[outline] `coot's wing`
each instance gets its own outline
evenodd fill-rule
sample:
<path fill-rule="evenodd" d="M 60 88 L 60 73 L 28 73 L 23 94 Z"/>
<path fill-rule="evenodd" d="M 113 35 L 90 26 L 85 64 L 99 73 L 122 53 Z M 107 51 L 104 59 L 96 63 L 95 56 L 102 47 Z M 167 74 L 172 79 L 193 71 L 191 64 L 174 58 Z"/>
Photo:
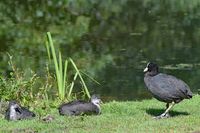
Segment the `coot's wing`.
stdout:
<path fill-rule="evenodd" d="M 21 111 L 20 109 L 21 113 L 22 120 L 24 118 L 35 117 L 35 114 L 28 109 L 24 107 L 21 107 Z"/>
<path fill-rule="evenodd" d="M 98 114 L 99 112 L 98 106 L 97 108 L 93 103 L 89 102 L 85 103 L 83 103 L 78 105 L 77 107 L 76 105 L 76 109 L 81 113 L 89 115 L 94 114 Z"/>
<path fill-rule="evenodd" d="M 192 95 L 192 93 L 189 87 L 185 82 L 181 80 L 176 78 L 176 77 L 170 75 L 162 74 L 160 74 L 164 76 L 162 77 L 166 77 L 168 82 L 170 83 L 172 87 L 170 88 L 173 89 L 173 88 L 177 91 L 173 91 L 178 93 L 177 96 L 179 93 L 179 96 L 183 96 L 183 98 L 190 98 Z"/>
<path fill-rule="evenodd" d="M 187 84 L 181 80 L 180 80 L 173 76 L 161 73 L 157 75 L 152 77 L 150 82 L 152 82 L 150 86 L 152 87 L 149 87 L 153 90 L 152 94 L 153 93 L 160 98 L 164 99 L 166 101 L 175 101 L 179 102 L 181 100 L 185 98 L 189 98 L 188 96 L 191 92 Z"/>
<path fill-rule="evenodd" d="M 61 104 L 58 108 L 59 110 L 63 108 L 64 107 L 73 107 L 75 105 L 84 104 L 86 102 L 82 100 L 76 100 L 74 101 L 73 101 L 66 103 Z"/>
<path fill-rule="evenodd" d="M 70 101 L 72 102 L 65 103 L 59 106 L 58 111 L 59 109 L 60 114 L 63 114 L 76 115 L 80 114 L 81 112 L 80 108 L 86 103 L 88 102 L 81 100 L 76 100 L 74 101 Z"/>

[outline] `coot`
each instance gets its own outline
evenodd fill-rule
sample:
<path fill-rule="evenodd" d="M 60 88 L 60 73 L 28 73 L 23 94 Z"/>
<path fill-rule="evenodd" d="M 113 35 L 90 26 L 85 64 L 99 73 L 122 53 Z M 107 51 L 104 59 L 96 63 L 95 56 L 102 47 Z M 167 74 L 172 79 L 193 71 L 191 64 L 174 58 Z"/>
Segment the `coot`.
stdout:
<path fill-rule="evenodd" d="M 81 100 L 78 100 L 63 104 L 58 108 L 60 116 L 61 115 L 78 115 L 87 114 L 85 115 L 96 114 L 96 115 L 100 114 L 100 105 L 101 101 L 99 97 L 95 95 L 94 94 L 91 98 L 91 101 L 89 102 Z"/>
<path fill-rule="evenodd" d="M 166 107 L 167 107 L 164 113 L 156 117 L 157 118 L 165 118 L 170 116 L 168 112 L 175 104 L 180 102 L 184 99 L 188 99 L 192 98 L 192 93 L 188 85 L 183 81 L 173 76 L 161 73 L 159 73 L 157 64 L 150 62 L 150 64 L 149 62 L 144 70 L 145 74 L 144 79 L 144 81 L 148 89 L 157 100 L 167 103 Z"/>
<path fill-rule="evenodd" d="M 9 104 L 8 109 L 6 111 L 5 118 L 8 120 L 18 120 L 30 118 L 35 117 L 35 114 L 27 109 L 27 108 L 21 106 L 15 101 L 10 101 Z"/>

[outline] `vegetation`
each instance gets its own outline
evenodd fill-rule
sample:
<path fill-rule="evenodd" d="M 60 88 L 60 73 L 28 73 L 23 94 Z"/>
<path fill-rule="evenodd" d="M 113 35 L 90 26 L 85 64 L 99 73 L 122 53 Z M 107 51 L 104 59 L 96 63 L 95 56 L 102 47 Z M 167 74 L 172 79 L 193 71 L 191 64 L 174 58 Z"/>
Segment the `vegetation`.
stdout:
<path fill-rule="evenodd" d="M 198 93 L 200 84 L 199 80 L 200 70 L 200 60 L 199 56 L 200 52 L 200 35 L 199 24 L 200 0 L 183 0 L 179 1 L 169 0 L 165 1 L 141 0 L 60 0 L 49 0 L 35 1 L 31 0 L 23 1 L 19 0 L 11 1 L 2 0 L 0 3 L 0 16 L 1 20 L 0 33 L 0 101 L 7 101 L 12 99 L 16 99 L 23 105 L 29 106 L 31 110 L 35 111 L 37 115 L 36 119 L 16 122 L 9 122 L 1 118 L 0 123 L 1 127 L 0 132 L 30 132 L 34 131 L 43 132 L 60 132 L 64 131 L 69 132 L 172 132 L 185 132 L 200 131 L 199 124 L 199 112 L 198 103 L 200 96 L 195 96 L 192 100 L 184 102 L 174 107 L 172 113 L 174 117 L 169 119 L 157 120 L 152 119 L 152 116 L 161 113 L 166 106 L 155 100 L 147 100 L 131 102 L 114 102 L 105 103 L 102 107 L 102 114 L 99 116 L 63 117 L 58 115 L 57 107 L 61 102 L 73 99 L 90 97 L 90 93 L 98 93 L 108 101 L 115 99 L 124 100 L 142 99 L 150 97 L 149 93 L 144 90 L 143 77 L 142 70 L 146 64 L 147 60 L 156 60 L 161 67 L 161 71 L 174 75 L 186 81 L 191 88 L 193 92 Z M 40 119 L 49 113 L 56 118 L 52 122 L 46 123 Z M 86 79 L 82 76 L 88 76 L 86 72 L 102 84 L 97 85 L 90 81 L 91 77 Z M 45 49 L 45 39 L 47 30 L 47 41 Z"/>
<path fill-rule="evenodd" d="M 49 68 L 47 64 L 46 78 L 45 79 L 36 75 L 33 71 L 29 72 L 29 74 L 27 78 L 27 73 L 20 71 L 14 64 L 12 58 L 14 57 L 8 54 L 9 58 L 9 64 L 12 69 L 12 71 L 7 75 L 11 77 L 7 77 L 1 76 L 0 79 L 0 97 L 1 101 L 8 101 L 13 99 L 21 102 L 22 105 L 30 105 L 34 103 L 36 103 L 35 107 L 36 107 L 38 102 L 45 103 L 41 101 L 43 100 L 48 101 L 50 95 L 51 99 L 49 100 L 55 100 L 56 105 L 58 105 L 60 101 L 68 100 L 68 101 L 78 95 L 72 95 L 72 91 L 74 88 L 75 82 L 77 79 L 77 77 L 79 77 L 82 85 L 83 90 L 83 94 L 90 98 L 90 94 L 86 85 L 81 75 L 81 73 L 74 62 L 71 58 L 65 61 L 64 70 L 62 61 L 63 62 L 60 50 L 59 52 L 59 56 L 57 60 L 57 55 L 54 47 L 50 32 L 48 32 L 47 35 L 48 42 L 46 46 L 47 48 L 47 52 L 49 57 L 50 65 L 51 63 L 51 56 L 53 57 L 53 61 L 55 68 L 56 80 L 54 80 L 54 76 L 50 76 L 54 74 L 49 73 Z M 69 69 L 67 72 L 68 63 L 71 63 L 71 65 L 74 69 L 75 70 L 74 74 L 73 73 L 69 74 Z M 58 90 L 55 96 L 51 94 L 52 89 L 55 85 L 56 82 Z M 72 79 L 72 81 L 70 80 L 71 75 L 74 75 Z"/>
<path fill-rule="evenodd" d="M 32 120 L 28 120 L 15 122 L 9 122 L 4 119 L 0 120 L 1 127 L 0 132 L 53 132 L 70 132 L 77 133 L 75 132 L 88 133 L 103 133 L 101 132 L 108 133 L 117 132 L 122 133 L 137 132 L 144 133 L 149 132 L 147 133 L 163 132 L 161 133 L 177 132 L 186 133 L 195 131 L 198 132 L 200 131 L 199 125 L 200 121 L 199 104 L 200 96 L 196 95 L 192 100 L 186 100 L 181 103 L 176 105 L 171 112 L 173 116 L 172 118 L 156 120 L 151 117 L 158 115 L 164 111 L 165 104 L 158 101 L 154 99 L 153 100 L 133 101 L 119 102 L 115 101 L 103 104 L 102 107 L 102 114 L 98 116 L 83 116 L 73 117 L 59 116 L 57 109 L 51 109 L 48 113 L 55 118 L 53 121 L 47 123 L 43 121 L 38 117 Z"/>
<path fill-rule="evenodd" d="M 5 101 L 14 99 L 23 103 L 21 104 L 31 104 L 34 100 L 38 99 L 38 96 L 42 96 L 44 98 L 46 94 L 46 93 L 44 90 L 44 86 L 40 86 L 42 87 L 37 90 L 39 91 L 37 91 L 33 89 L 37 86 L 39 77 L 32 71 L 28 72 L 30 73 L 25 73 L 19 70 L 13 63 L 12 56 L 10 55 L 8 55 L 10 59 L 9 64 L 12 68 L 13 71 L 10 73 L 10 77 L 6 77 L 8 78 L 1 76 L 0 79 L 0 97 L 1 101 Z M 47 87 L 49 87 L 48 84 Z"/>
<path fill-rule="evenodd" d="M 54 47 L 53 40 L 52 40 L 50 32 L 47 32 L 47 36 L 48 42 L 46 46 L 47 48 L 47 52 L 50 60 L 50 53 L 52 54 L 55 70 L 57 82 L 58 91 L 58 95 L 61 100 L 64 100 L 67 92 L 67 99 L 71 99 L 71 95 L 74 85 L 75 79 L 76 81 L 77 76 L 79 77 L 84 88 L 83 90 L 88 97 L 89 98 L 90 98 L 90 94 L 86 85 L 80 73 L 80 72 L 72 59 L 70 58 L 67 60 L 65 60 L 64 67 L 62 62 L 63 62 L 60 50 L 59 53 L 59 58 L 56 57 L 56 52 Z M 69 63 L 71 63 L 75 70 L 75 75 L 74 73 L 73 81 L 71 83 L 67 84 L 66 83 L 70 82 L 67 80 L 69 75 L 68 74 L 67 68 Z"/>

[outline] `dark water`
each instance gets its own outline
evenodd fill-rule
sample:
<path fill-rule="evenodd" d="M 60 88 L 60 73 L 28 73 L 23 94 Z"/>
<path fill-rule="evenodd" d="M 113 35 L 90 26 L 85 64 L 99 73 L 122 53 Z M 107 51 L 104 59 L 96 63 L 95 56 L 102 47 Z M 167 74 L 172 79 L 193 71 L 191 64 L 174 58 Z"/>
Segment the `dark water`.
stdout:
<path fill-rule="evenodd" d="M 101 77 L 101 81 L 100 79 L 101 85 L 95 85 L 92 87 L 96 86 L 94 92 L 101 94 L 104 99 L 107 100 L 140 100 L 145 99 L 153 97 L 152 96 L 146 88 L 143 79 L 144 76 L 143 69 L 146 65 L 146 63 L 140 63 L 142 64 L 138 64 L 138 66 L 134 65 L 135 66 L 126 66 L 122 67 L 116 66 L 111 66 L 105 70 L 106 74 Z M 175 76 L 181 79 L 187 83 L 190 87 L 193 93 L 198 93 L 199 87 L 200 89 L 199 76 L 200 72 L 199 69 L 200 69 L 199 65 L 195 65 L 189 64 L 191 65 L 185 64 L 187 65 L 179 64 L 169 64 L 167 65 L 161 65 L 160 72 L 167 73 Z M 181 67 L 180 69 L 180 65 L 184 65 Z"/>
<path fill-rule="evenodd" d="M 160 47 L 156 45 L 152 44 L 150 45 L 146 44 L 142 45 L 145 47 L 135 47 L 134 42 L 135 37 L 126 39 L 122 38 L 116 38 L 114 43 L 123 41 L 128 44 L 126 44 L 123 49 L 118 49 L 118 52 L 114 52 L 115 58 L 115 64 L 109 63 L 98 73 L 96 79 L 102 84 L 100 85 L 94 84 L 90 87 L 94 90 L 92 92 L 101 94 L 105 100 L 138 100 L 147 99 L 152 97 L 146 88 L 143 81 L 144 75 L 143 70 L 148 62 L 149 61 L 153 61 L 157 63 L 160 67 L 160 72 L 161 72 L 173 75 L 181 79 L 187 83 L 190 87 L 193 93 L 198 93 L 200 86 L 200 78 L 199 80 L 200 74 L 200 53 L 199 55 L 200 46 L 198 45 L 195 46 L 191 44 L 185 44 L 181 46 L 177 47 L 175 43 L 171 44 L 170 43 L 165 47 Z M 145 36 L 140 36 L 142 37 L 136 42 L 140 45 L 143 40 Z M 145 48 L 148 51 L 144 51 Z"/>
<path fill-rule="evenodd" d="M 109 38 L 108 44 L 104 45 L 112 44 L 113 48 L 109 52 L 113 57 L 114 63 L 107 63 L 105 67 L 97 74 L 96 78 L 102 85 L 92 85 L 91 87 L 95 93 L 99 93 L 107 99 L 124 100 L 140 100 L 152 97 L 145 87 L 143 79 L 144 75 L 143 71 L 148 61 L 155 61 L 160 67 L 160 72 L 171 74 L 185 81 L 191 88 L 192 92 L 197 93 L 200 88 L 200 38 L 200 27 L 200 21 L 197 17 L 199 4 L 196 8 L 188 8 L 192 3 L 183 2 L 184 7 L 179 7 L 175 8 L 174 5 L 163 1 L 159 3 L 155 4 L 156 6 L 151 5 L 147 8 L 143 10 L 140 10 L 140 6 L 136 6 L 131 0 L 126 11 L 135 17 L 128 19 L 130 25 L 126 25 L 130 32 L 127 34 L 121 32 L 113 38 Z M 135 7 L 136 11 L 130 7 Z M 135 19 L 140 22 L 138 24 Z M 138 16 L 133 13 L 139 14 Z"/>
<path fill-rule="evenodd" d="M 88 4 L 92 7 L 86 6 L 79 6 L 73 10 L 73 4 L 69 7 L 58 3 L 58 7 L 50 6 L 50 8 L 42 7 L 36 3 L 25 4 L 19 2 L 18 4 L 23 7 L 19 9 L 10 2 L 11 7 L 10 11 L 4 10 L 7 14 L 2 18 L 4 23 L 1 25 L 0 48 L 0 52 L 8 51 L 14 55 L 16 64 L 21 67 L 23 71 L 29 71 L 29 68 L 34 69 L 40 76 L 44 70 L 46 61 L 43 35 L 46 33 L 46 29 L 50 29 L 54 36 L 56 47 L 60 47 L 64 57 L 72 57 L 79 66 L 84 69 L 87 73 L 92 75 L 100 84 L 100 85 L 87 81 L 91 93 L 98 93 L 106 100 L 140 100 L 152 97 L 144 85 L 143 79 L 144 75 L 143 70 L 149 61 L 155 61 L 160 67 L 160 72 L 171 74 L 185 81 L 190 87 L 193 92 L 197 94 L 200 87 L 200 10 L 200 2 L 197 0 L 166 1 L 162 0 L 158 1 L 121 0 L 105 3 L 108 1 L 98 1 L 95 5 Z M 78 35 L 69 39 L 71 30 L 67 30 L 72 24 L 76 23 L 76 19 L 79 15 L 85 16 L 90 18 L 89 28 L 85 34 Z M 2 56 L 0 59 L 1 71 L 9 69 L 6 58 Z M 12 8 L 19 12 L 18 16 L 13 15 Z M 59 9 L 69 9 L 67 10 L 57 10 Z M 74 30 L 81 31 L 79 28 Z M 31 7 L 26 9 L 27 5 Z M 25 21 L 23 19 L 30 18 Z M 87 25 L 86 21 L 83 25 Z M 75 6 L 77 1 L 74 1 Z M 69 11 L 72 7 L 72 12 Z M 35 13 L 35 8 L 38 11 Z M 49 16 L 44 16 L 49 13 Z"/>

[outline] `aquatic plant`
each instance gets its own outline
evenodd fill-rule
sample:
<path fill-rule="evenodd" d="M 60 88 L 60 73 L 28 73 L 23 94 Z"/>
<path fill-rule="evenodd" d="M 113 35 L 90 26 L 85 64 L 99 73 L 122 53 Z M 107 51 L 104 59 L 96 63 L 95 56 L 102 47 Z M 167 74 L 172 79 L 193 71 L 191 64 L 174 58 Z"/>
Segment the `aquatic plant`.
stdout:
<path fill-rule="evenodd" d="M 81 74 L 74 61 L 70 58 L 69 58 L 65 60 L 62 59 L 62 55 L 60 51 L 58 51 L 58 55 L 56 55 L 56 52 L 50 32 L 47 32 L 47 41 L 46 46 L 49 59 L 49 61 L 51 61 L 51 57 L 53 58 L 53 62 L 55 69 L 56 78 L 58 90 L 58 95 L 61 100 L 64 100 L 65 98 L 70 99 L 72 92 L 72 91 L 74 87 L 74 82 L 79 76 L 80 81 L 83 86 L 83 93 L 84 91 L 87 96 L 89 98 L 90 98 L 90 94 L 84 80 L 83 79 Z M 68 66 L 69 62 L 71 64 L 75 71 L 75 73 L 72 81 L 70 82 L 68 82 L 68 72 L 70 72 L 66 70 L 68 70 Z M 64 61 L 64 65 L 63 63 Z"/>

